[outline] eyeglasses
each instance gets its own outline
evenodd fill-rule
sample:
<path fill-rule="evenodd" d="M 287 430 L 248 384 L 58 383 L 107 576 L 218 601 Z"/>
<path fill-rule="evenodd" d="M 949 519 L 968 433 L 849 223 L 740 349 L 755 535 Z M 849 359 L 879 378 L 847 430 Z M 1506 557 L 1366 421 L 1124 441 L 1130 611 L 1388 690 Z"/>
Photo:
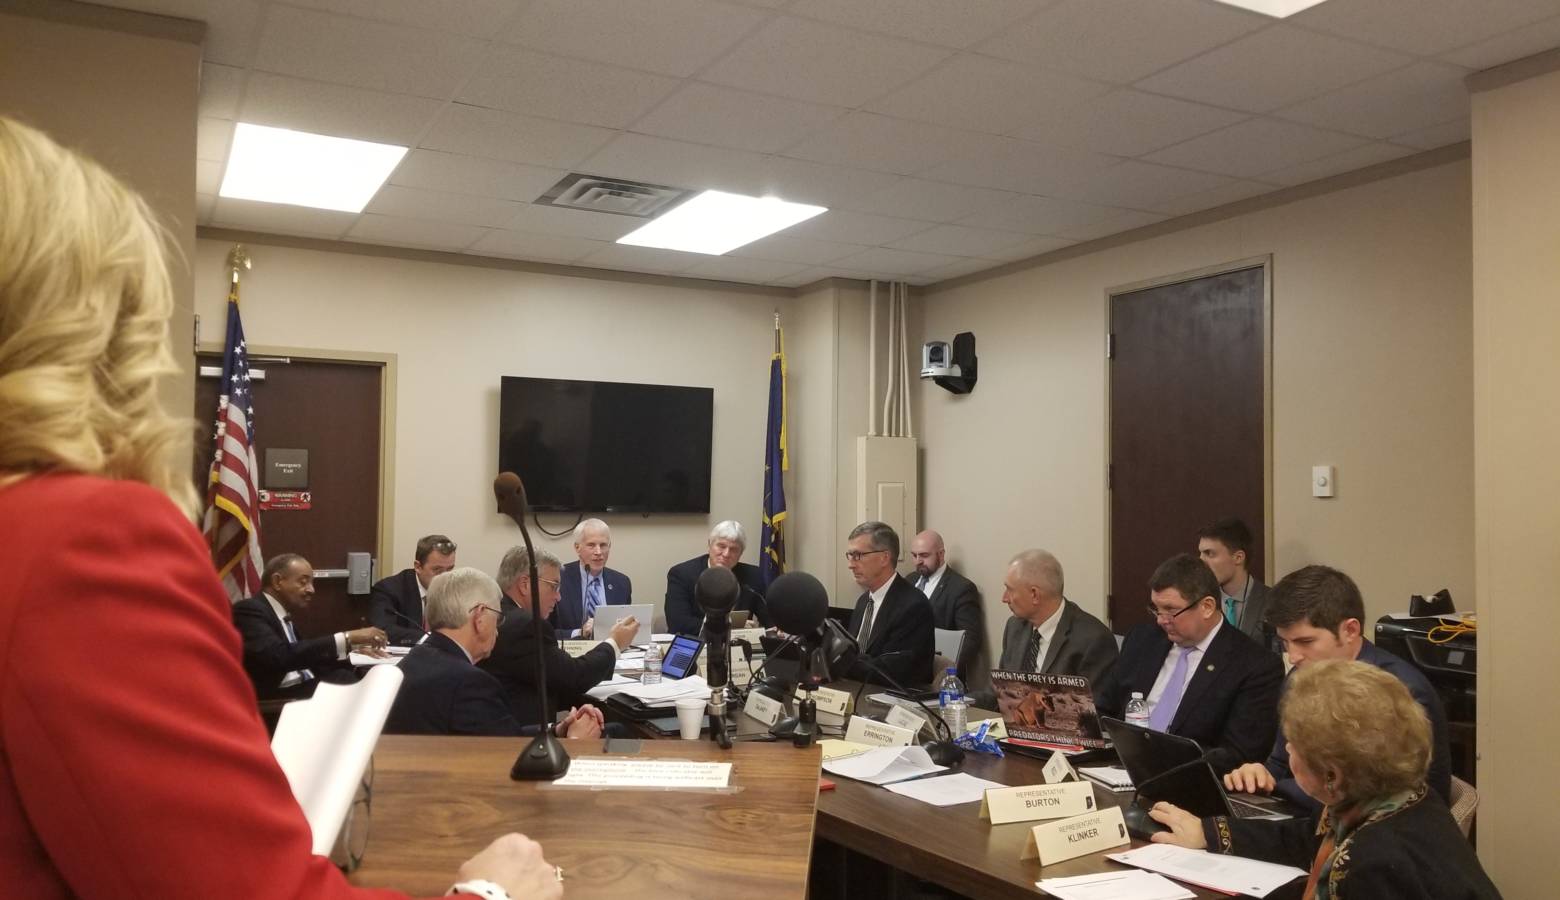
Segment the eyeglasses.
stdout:
<path fill-rule="evenodd" d="M 538 583 L 548 585 L 555 589 L 559 589 L 561 586 L 561 582 L 556 580 L 551 580 L 538 578 Z"/>
<path fill-rule="evenodd" d="M 853 550 L 845 552 L 844 557 L 851 562 L 858 562 L 866 556 L 879 553 L 885 553 L 890 552 L 886 549 L 878 549 L 880 550 L 858 551 Z"/>
<path fill-rule="evenodd" d="M 435 542 L 432 546 L 432 550 L 446 555 L 455 553 L 457 549 L 456 545 L 453 541 L 446 540 Z"/>
<path fill-rule="evenodd" d="M 1169 611 L 1161 610 L 1150 603 L 1146 608 L 1150 615 L 1156 620 L 1173 621 L 1179 616 L 1187 611 L 1196 608 L 1197 604 L 1195 603 L 1174 611 Z"/>
<path fill-rule="evenodd" d="M 483 604 L 479 604 L 471 608 L 473 611 L 477 609 L 483 609 L 494 613 L 496 617 L 495 624 L 501 626 L 505 618 L 505 614 L 499 609 Z"/>

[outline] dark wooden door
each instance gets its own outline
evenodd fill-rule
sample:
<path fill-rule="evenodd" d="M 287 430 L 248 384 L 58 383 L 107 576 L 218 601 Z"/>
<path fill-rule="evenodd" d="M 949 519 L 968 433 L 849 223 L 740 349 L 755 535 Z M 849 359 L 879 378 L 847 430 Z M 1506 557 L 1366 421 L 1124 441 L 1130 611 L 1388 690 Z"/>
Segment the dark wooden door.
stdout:
<path fill-rule="evenodd" d="M 1147 620 L 1147 581 L 1158 564 L 1177 552 L 1197 552 L 1196 530 L 1224 516 L 1238 516 L 1250 526 L 1256 540 L 1247 566 L 1260 578 L 1265 568 L 1264 269 L 1259 266 L 1111 296 L 1112 357 L 1110 365 L 1110 618 L 1117 634 Z"/>
<path fill-rule="evenodd" d="M 257 356 L 251 360 L 252 369 L 264 369 L 265 379 L 253 381 L 255 450 L 264 489 L 265 457 L 269 447 L 308 450 L 308 487 L 312 506 L 306 510 L 269 509 L 260 513 L 261 549 L 267 558 L 283 552 L 296 552 L 307 558 L 316 570 L 344 570 L 349 550 L 377 554 L 379 523 L 382 364 L 300 359 L 280 362 Z M 346 577 L 316 577 L 316 596 L 310 609 L 295 618 L 302 637 L 361 626 L 367 614 L 367 595 L 348 596 Z M 196 417 L 206 431 L 196 450 L 196 478 L 203 491 L 209 469 L 219 378 L 197 378 Z M 221 354 L 201 354 L 199 365 L 221 367 Z"/>

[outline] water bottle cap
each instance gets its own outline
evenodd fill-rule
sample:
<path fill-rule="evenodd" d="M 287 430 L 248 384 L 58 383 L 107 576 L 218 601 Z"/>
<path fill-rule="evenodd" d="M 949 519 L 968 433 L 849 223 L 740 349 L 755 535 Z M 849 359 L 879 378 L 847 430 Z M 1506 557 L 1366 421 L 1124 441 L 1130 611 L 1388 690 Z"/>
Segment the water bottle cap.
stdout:
<path fill-rule="evenodd" d="M 947 674 L 956 674 L 956 667 L 949 667 L 945 670 Z"/>
<path fill-rule="evenodd" d="M 1140 692 L 1132 692 L 1131 697 L 1133 699 L 1143 699 L 1144 695 Z"/>

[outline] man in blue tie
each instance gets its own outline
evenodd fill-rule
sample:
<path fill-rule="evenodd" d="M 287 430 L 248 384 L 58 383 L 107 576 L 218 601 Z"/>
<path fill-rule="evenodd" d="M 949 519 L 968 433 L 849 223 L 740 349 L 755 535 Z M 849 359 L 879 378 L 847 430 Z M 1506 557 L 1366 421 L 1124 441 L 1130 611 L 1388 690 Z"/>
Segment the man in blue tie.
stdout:
<path fill-rule="evenodd" d="M 1183 553 L 1161 563 L 1149 581 L 1149 609 L 1155 621 L 1138 626 L 1127 635 L 1117 664 L 1096 693 L 1101 712 L 1119 718 L 1132 692 L 1141 692 L 1151 705 L 1149 727 L 1197 740 L 1208 753 L 1209 761 L 1220 775 L 1244 763 L 1266 759 L 1277 727 L 1277 707 L 1283 673 L 1279 659 L 1226 621 L 1219 604 L 1220 587 L 1211 569 L 1195 556 Z"/>
<path fill-rule="evenodd" d="M 595 609 L 603 605 L 625 605 L 631 603 L 631 581 L 627 576 L 606 566 L 612 546 L 610 529 L 603 520 L 592 518 L 579 522 L 574 531 L 574 547 L 578 560 L 565 565 L 561 571 L 560 599 L 549 620 L 556 632 L 569 638 L 593 638 Z"/>

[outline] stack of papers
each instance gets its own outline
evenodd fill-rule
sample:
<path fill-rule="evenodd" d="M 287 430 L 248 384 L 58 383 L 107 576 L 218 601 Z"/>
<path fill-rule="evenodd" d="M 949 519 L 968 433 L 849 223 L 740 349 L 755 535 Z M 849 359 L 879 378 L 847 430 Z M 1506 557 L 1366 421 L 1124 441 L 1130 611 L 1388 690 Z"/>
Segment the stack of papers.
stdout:
<path fill-rule="evenodd" d="M 918 779 L 902 783 L 885 785 L 886 790 L 940 807 L 950 806 L 982 800 L 986 790 L 1006 787 L 1001 784 L 972 776 L 966 773 L 957 773 L 949 775 Z"/>
<path fill-rule="evenodd" d="M 354 651 L 349 653 L 349 664 L 356 667 L 384 665 L 398 665 L 404 658 L 404 654 L 381 657 L 372 656 Z"/>
<path fill-rule="evenodd" d="M 640 683 L 632 683 L 622 687 L 621 693 L 639 700 L 646 706 L 660 708 L 674 706 L 676 700 L 696 697 L 707 700 L 710 695 L 710 687 L 701 675 L 691 675 L 680 680 L 664 679 L 661 683 L 648 685 Z"/>
<path fill-rule="evenodd" d="M 873 784 L 884 785 L 947 770 L 946 766 L 935 765 L 924 748 L 918 746 L 874 748 L 861 753 L 825 761 L 821 767 L 830 773 Z"/>
<path fill-rule="evenodd" d="M 1116 766 L 1105 766 L 1103 767 L 1078 767 L 1077 772 L 1103 785 L 1114 792 L 1122 792 L 1132 790 L 1134 786 L 1131 776 L 1124 768 Z"/>
<path fill-rule="evenodd" d="M 1108 858 L 1129 865 L 1159 873 L 1196 885 L 1228 893 L 1264 897 L 1293 880 L 1308 875 L 1302 869 L 1238 857 L 1215 854 L 1202 850 L 1193 850 L 1169 844 L 1152 844 L 1122 853 L 1109 854 Z"/>
<path fill-rule="evenodd" d="M 635 679 L 615 674 L 611 679 L 602 682 L 587 691 L 587 695 L 599 701 L 604 701 L 607 697 L 620 692 L 629 686 L 640 683 Z"/>
<path fill-rule="evenodd" d="M 1139 870 L 1129 870 L 1063 878 L 1042 879 L 1036 883 L 1038 888 L 1062 900 L 1193 900 L 1196 895 L 1162 876 Z"/>

